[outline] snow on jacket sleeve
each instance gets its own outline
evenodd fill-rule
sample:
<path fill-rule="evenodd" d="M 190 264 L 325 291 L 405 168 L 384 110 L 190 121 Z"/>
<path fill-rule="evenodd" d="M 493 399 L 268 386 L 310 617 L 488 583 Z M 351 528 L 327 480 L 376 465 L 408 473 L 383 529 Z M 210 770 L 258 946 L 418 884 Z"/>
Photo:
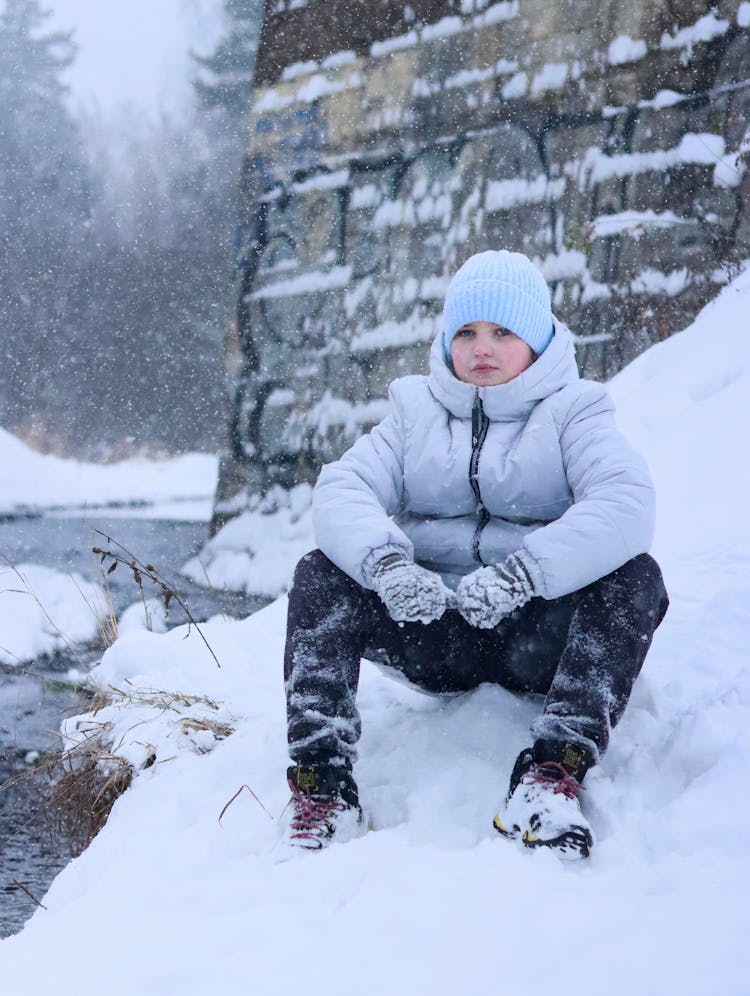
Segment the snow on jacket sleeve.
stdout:
<path fill-rule="evenodd" d="M 313 493 L 313 525 L 316 544 L 329 559 L 361 585 L 370 587 L 367 575 L 372 566 L 380 557 L 396 552 L 413 560 L 413 544 L 389 517 L 401 509 L 403 500 L 404 431 L 402 415 L 392 387 L 390 394 L 392 412 L 370 432 L 359 439 L 340 459 L 323 467 Z"/>
<path fill-rule="evenodd" d="M 524 541 L 525 560 L 530 569 L 538 593 L 550 600 L 579 589 L 612 572 L 637 555 L 648 551 L 653 538 L 655 519 L 655 493 L 645 461 L 634 451 L 615 425 L 613 403 L 605 389 L 599 385 L 584 382 L 561 427 L 560 440 L 564 466 L 575 503 L 557 520 L 527 535 Z"/>

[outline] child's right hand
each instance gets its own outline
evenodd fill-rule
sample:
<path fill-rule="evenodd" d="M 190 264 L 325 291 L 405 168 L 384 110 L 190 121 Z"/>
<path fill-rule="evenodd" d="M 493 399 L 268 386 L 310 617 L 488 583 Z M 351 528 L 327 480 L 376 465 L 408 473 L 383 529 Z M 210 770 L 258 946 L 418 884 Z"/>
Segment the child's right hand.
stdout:
<path fill-rule="evenodd" d="M 525 604 L 535 593 L 533 584 L 527 568 L 518 554 L 513 554 L 500 564 L 481 567 L 464 577 L 459 584 L 457 590 L 458 609 L 469 624 L 482 629 L 494 628 L 508 615 Z"/>
<path fill-rule="evenodd" d="M 392 619 L 398 622 L 419 622 L 427 624 L 440 618 L 446 610 L 448 591 L 438 575 L 419 566 L 396 552 L 377 562 L 371 572 L 370 583 L 386 606 Z"/>

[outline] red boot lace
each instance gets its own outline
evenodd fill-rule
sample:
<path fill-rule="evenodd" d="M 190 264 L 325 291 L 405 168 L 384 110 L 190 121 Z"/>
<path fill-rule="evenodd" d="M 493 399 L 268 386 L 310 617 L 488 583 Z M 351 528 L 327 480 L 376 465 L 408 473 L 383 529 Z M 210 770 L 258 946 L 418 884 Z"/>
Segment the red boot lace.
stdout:
<path fill-rule="evenodd" d="M 314 848 L 322 847 L 321 838 L 328 836 L 330 832 L 327 822 L 335 812 L 343 811 L 346 807 L 340 799 L 317 796 L 301 793 L 295 784 L 290 780 L 289 785 L 293 798 L 294 814 L 290 822 L 290 840 L 303 847 Z"/>
<path fill-rule="evenodd" d="M 536 783 L 550 786 L 556 794 L 562 793 L 567 797 L 573 799 L 577 798 L 580 791 L 586 789 L 572 777 L 563 765 L 552 761 L 535 765 L 523 776 L 522 781 L 528 784 Z"/>

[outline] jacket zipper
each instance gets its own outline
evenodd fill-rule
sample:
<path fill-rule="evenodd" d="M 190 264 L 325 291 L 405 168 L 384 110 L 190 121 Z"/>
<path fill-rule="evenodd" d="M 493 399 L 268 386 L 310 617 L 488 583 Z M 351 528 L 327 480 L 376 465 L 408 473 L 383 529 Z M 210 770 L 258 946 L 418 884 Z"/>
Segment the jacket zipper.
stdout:
<path fill-rule="evenodd" d="M 489 426 L 489 420 L 484 411 L 478 388 L 477 387 L 472 408 L 472 448 L 469 471 L 470 484 L 477 502 L 477 510 L 478 520 L 473 539 L 472 547 L 474 556 L 479 563 L 483 563 L 480 552 L 481 533 L 489 520 L 490 516 L 483 503 L 478 480 L 478 467 L 481 450 L 485 440 Z"/>

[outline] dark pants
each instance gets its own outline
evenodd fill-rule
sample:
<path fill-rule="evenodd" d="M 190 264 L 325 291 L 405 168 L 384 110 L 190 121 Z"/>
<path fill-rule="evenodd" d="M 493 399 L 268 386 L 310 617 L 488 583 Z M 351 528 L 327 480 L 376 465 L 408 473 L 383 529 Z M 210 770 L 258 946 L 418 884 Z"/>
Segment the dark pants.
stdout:
<path fill-rule="evenodd" d="M 300 560 L 289 597 L 285 666 L 290 757 L 297 763 L 352 764 L 362 726 L 355 703 L 361 656 L 394 667 L 415 684 L 434 693 L 470 690 L 488 681 L 513 691 L 545 693 L 544 711 L 531 730 L 535 739 L 576 742 L 588 748 L 596 761 L 607 747 L 610 731 L 621 718 L 656 629 L 667 611 L 668 599 L 658 564 L 648 555 L 639 555 L 611 574 L 570 595 L 549 602 L 537 596 L 490 631 L 471 627 L 455 609 L 431 624 L 393 622 L 379 596 L 356 583 L 317 549 Z"/>

